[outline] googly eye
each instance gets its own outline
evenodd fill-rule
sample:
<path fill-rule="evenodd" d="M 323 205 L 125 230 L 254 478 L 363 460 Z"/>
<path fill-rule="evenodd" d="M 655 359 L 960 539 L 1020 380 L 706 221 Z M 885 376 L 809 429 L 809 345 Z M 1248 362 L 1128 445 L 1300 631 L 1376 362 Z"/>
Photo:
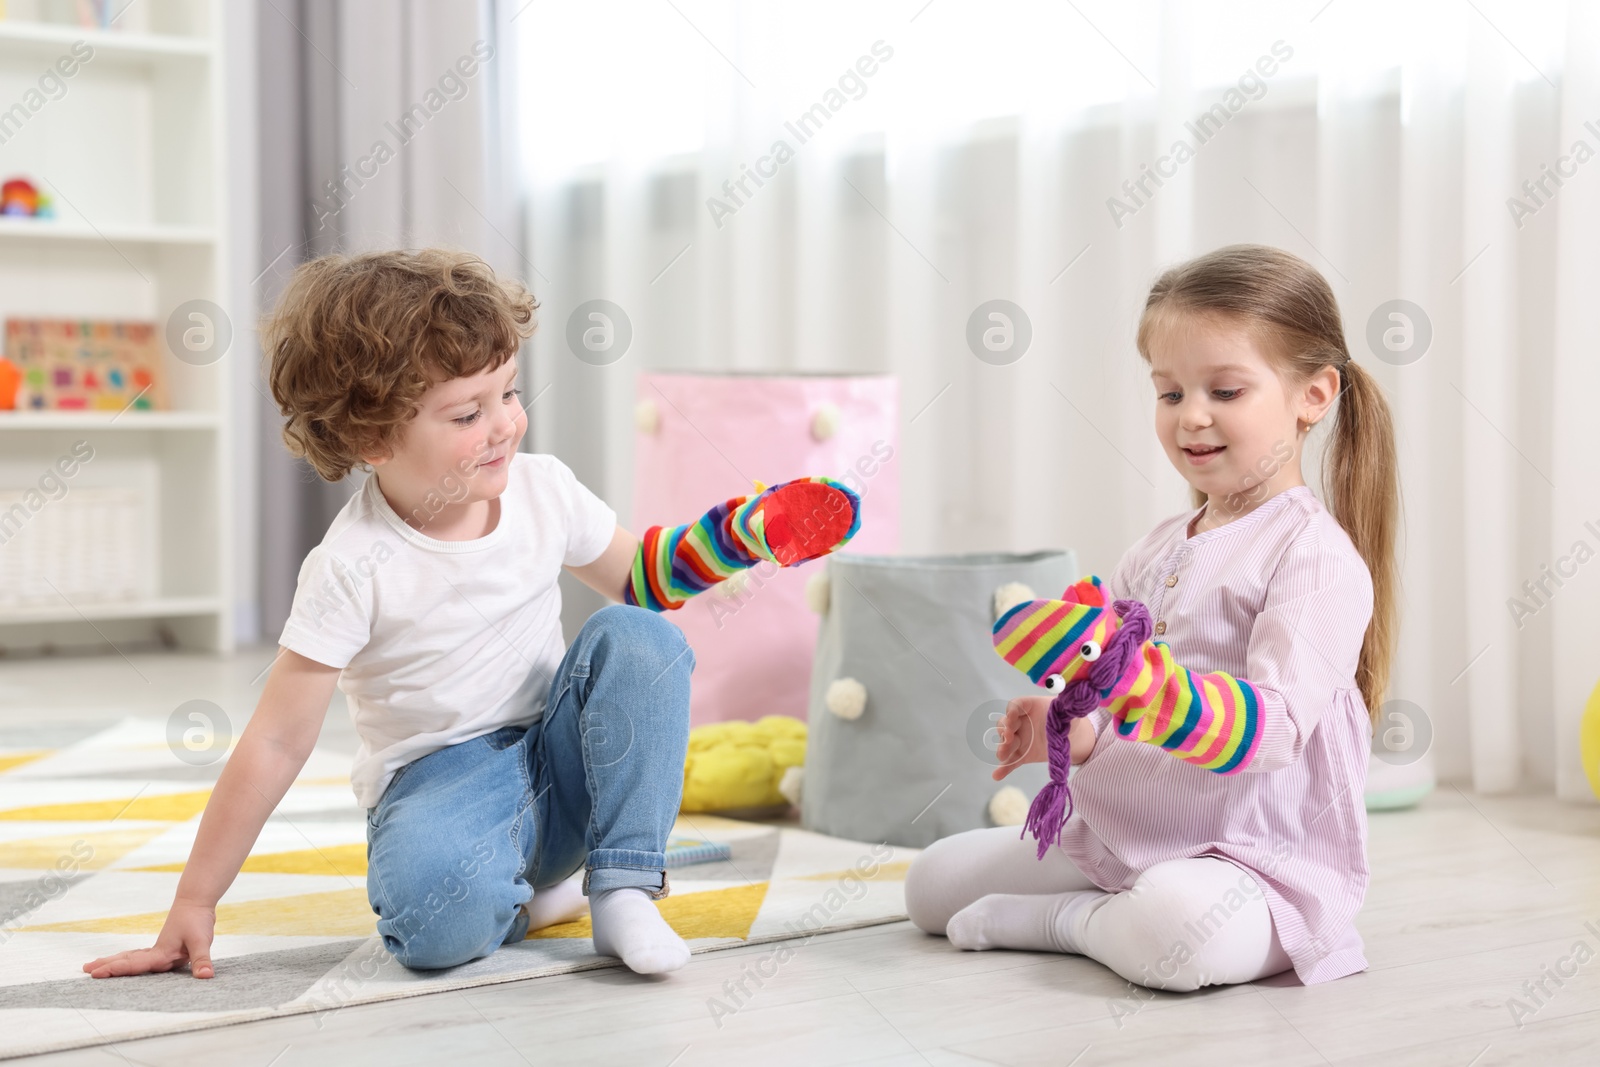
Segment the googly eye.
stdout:
<path fill-rule="evenodd" d="M 1053 694 L 1059 694 L 1064 690 L 1066 683 L 1064 676 L 1058 673 L 1049 675 L 1045 678 L 1043 684 L 1047 691 Z"/>
<path fill-rule="evenodd" d="M 1082 644 L 1079 649 L 1079 656 L 1087 662 L 1092 662 L 1101 657 L 1102 649 L 1098 642 L 1088 641 Z"/>

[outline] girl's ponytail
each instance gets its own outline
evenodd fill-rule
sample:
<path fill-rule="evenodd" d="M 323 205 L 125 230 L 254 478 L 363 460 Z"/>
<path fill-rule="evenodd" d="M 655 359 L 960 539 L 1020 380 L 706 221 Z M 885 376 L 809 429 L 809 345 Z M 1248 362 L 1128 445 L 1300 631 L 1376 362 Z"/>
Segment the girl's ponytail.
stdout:
<path fill-rule="evenodd" d="M 1373 614 L 1360 653 L 1356 679 L 1375 728 L 1380 719 L 1380 707 L 1388 688 L 1397 636 L 1398 576 L 1395 548 L 1399 503 L 1396 445 L 1389 407 L 1376 380 L 1369 372 L 1349 358 L 1341 367 L 1342 386 L 1337 404 L 1332 441 L 1324 457 L 1323 481 L 1330 511 L 1341 524 L 1370 570 L 1373 592 Z"/>

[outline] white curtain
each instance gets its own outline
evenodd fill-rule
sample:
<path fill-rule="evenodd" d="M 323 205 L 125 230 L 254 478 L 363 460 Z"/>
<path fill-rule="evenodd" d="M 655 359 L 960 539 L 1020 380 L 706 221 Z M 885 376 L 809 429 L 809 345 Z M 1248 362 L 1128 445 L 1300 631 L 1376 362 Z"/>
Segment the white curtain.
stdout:
<path fill-rule="evenodd" d="M 259 230 L 253 282 L 258 307 L 270 311 L 295 266 L 320 254 L 441 245 L 476 252 L 499 271 L 521 278 L 532 272 L 523 252 L 516 154 L 516 34 L 502 5 L 484 0 L 262 0 L 247 14 L 254 22 L 258 84 Z M 258 518 L 240 529 L 257 532 L 257 544 L 240 545 L 241 555 L 260 558 L 259 630 L 241 624 L 241 639 L 276 640 L 288 615 L 301 562 L 366 475 L 356 471 L 338 484 L 324 484 L 304 462 L 288 456 L 280 438 L 281 416 L 255 366 L 241 384 L 254 408 L 256 439 L 249 455 L 257 460 Z"/>
<path fill-rule="evenodd" d="M 1600 671 L 1596 567 L 1582 565 L 1600 546 L 1600 481 L 1590 410 L 1600 393 L 1588 310 L 1600 280 L 1600 110 L 1600 13 L 1585 3 L 1110 3 L 739 4 L 680 0 L 534 7 L 516 18 L 531 279 L 544 305 L 534 351 L 533 447 L 561 455 L 629 521 L 634 372 L 657 367 L 888 370 L 902 381 L 903 548 L 908 554 L 1071 545 L 1087 570 L 1107 574 L 1128 545 L 1189 499 L 1153 434 L 1153 392 L 1132 335 L 1148 286 L 1163 267 L 1225 243 L 1266 242 L 1300 254 L 1327 277 L 1339 299 L 1351 353 L 1380 378 L 1397 419 L 1404 509 L 1402 635 L 1390 696 L 1423 709 L 1439 778 L 1493 793 L 1527 786 L 1592 803 L 1578 756 L 1578 717 Z M 577 359 L 566 343 L 567 316 L 592 298 L 621 305 L 633 328 L 630 349 L 607 366 Z M 1021 307 L 1033 336 L 1022 358 L 1000 366 L 978 359 L 966 338 L 973 311 L 997 298 Z M 1419 305 L 1433 334 L 1425 354 L 1409 362 L 1368 344 L 1369 319 L 1396 298 Z M 1318 491 L 1319 430 L 1303 471 Z M 1202 141 L 1191 126 L 1206 112 L 1223 117 Z"/>

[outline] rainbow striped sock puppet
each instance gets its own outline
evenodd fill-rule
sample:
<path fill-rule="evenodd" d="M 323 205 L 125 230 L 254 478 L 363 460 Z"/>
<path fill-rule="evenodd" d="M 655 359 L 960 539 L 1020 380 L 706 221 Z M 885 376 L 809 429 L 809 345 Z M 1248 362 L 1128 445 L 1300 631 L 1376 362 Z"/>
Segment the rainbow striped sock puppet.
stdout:
<path fill-rule="evenodd" d="M 626 603 L 658 611 L 679 609 L 690 597 L 764 560 L 787 568 L 833 552 L 851 539 L 860 527 L 860 497 L 841 483 L 828 477 L 806 477 L 767 487 L 756 481 L 757 495 L 734 497 L 712 508 L 695 523 L 674 527 L 650 526 L 641 539 L 624 597 Z"/>
<path fill-rule="evenodd" d="M 1197 673 L 1175 663 L 1165 642 L 1149 640 L 1152 629 L 1147 608 L 1138 600 L 1117 600 L 1108 611 L 1101 578 L 1092 575 L 1069 586 L 1061 600 L 1029 600 L 1010 609 L 993 624 L 993 641 L 997 654 L 1054 695 L 1046 717 L 1047 752 L 1050 780 L 1035 797 L 1022 833 L 1032 832 L 1038 841 L 1040 859 L 1060 838 L 1062 826 L 1071 813 L 1067 777 L 1071 761 L 1070 722 L 1104 706 L 1112 716 L 1117 737 L 1159 745 L 1177 758 L 1222 775 L 1239 773 L 1254 757 L 1261 739 L 1261 697 L 1254 684 L 1223 672 Z"/>

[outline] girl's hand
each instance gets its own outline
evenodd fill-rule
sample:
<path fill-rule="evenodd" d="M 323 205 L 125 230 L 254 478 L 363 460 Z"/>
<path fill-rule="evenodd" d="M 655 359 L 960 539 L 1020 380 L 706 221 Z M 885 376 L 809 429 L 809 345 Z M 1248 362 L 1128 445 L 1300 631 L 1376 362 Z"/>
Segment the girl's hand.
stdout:
<path fill-rule="evenodd" d="M 95 978 L 135 975 L 153 972 L 166 972 L 188 960 L 193 977 L 207 979 L 213 977 L 214 971 L 209 953 L 215 930 L 215 908 L 180 900 L 174 902 L 154 946 L 148 949 L 128 950 L 84 964 L 82 969 Z"/>
<path fill-rule="evenodd" d="M 996 754 L 1001 764 L 991 774 L 995 780 L 1002 780 L 1016 767 L 1025 763 L 1048 761 L 1048 745 L 1046 731 L 1046 719 L 1053 696 L 1033 695 L 1013 699 L 1008 706 L 1006 714 L 999 725 L 1000 742 Z M 1096 747 L 1097 737 L 1093 726 L 1086 716 L 1071 720 L 1068 737 L 1071 745 L 1071 763 L 1076 766 L 1088 759 Z"/>
<path fill-rule="evenodd" d="M 1053 696 L 1043 695 L 1030 695 L 1012 699 L 999 725 L 999 743 L 995 753 L 1001 764 L 991 773 L 994 780 L 1003 780 L 1016 766 L 1026 763 L 1047 761 L 1046 715 Z"/>

